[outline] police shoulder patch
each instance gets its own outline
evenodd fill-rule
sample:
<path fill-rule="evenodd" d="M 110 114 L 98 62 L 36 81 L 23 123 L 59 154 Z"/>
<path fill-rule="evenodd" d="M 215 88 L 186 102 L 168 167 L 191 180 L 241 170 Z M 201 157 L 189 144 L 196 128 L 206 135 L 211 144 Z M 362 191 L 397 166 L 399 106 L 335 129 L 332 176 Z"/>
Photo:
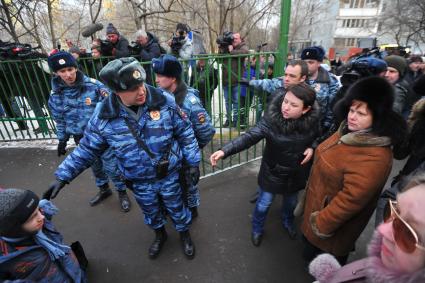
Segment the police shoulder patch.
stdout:
<path fill-rule="evenodd" d="M 202 112 L 200 112 L 196 115 L 198 116 L 198 120 L 201 124 L 205 123 L 206 117 L 205 119 L 205 114 Z"/>

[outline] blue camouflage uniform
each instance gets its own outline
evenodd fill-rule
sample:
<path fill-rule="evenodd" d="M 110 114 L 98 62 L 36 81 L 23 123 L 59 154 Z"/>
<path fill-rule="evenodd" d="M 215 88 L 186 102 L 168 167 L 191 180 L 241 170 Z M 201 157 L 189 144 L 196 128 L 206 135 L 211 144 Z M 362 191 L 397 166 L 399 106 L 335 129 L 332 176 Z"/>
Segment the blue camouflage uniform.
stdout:
<path fill-rule="evenodd" d="M 146 90 L 146 102 L 138 108 L 137 114 L 121 103 L 117 95 L 112 94 L 99 104 L 89 122 L 79 146 L 64 160 L 55 173 L 57 179 L 70 182 L 92 163 L 96 156 L 100 156 L 108 147 L 112 150 L 117 158 L 119 170 L 122 174 L 122 178 L 132 183 L 132 187 L 136 200 L 144 212 L 145 223 L 154 229 L 160 228 L 165 224 L 166 220 L 160 209 L 160 197 L 178 232 L 188 231 L 191 220 L 190 211 L 184 207 L 181 197 L 181 190 L 178 178 L 183 158 L 190 167 L 198 167 L 201 158 L 200 151 L 189 121 L 170 97 L 164 91 L 145 84 Z M 169 160 L 168 175 L 162 179 L 158 179 L 155 169 L 160 160 L 165 157 Z M 140 147 L 127 124 L 125 118 L 154 156 L 150 157 L 148 153 Z"/>
<path fill-rule="evenodd" d="M 284 83 L 283 78 L 274 78 L 272 79 L 250 80 L 248 84 L 256 89 L 262 90 L 268 93 L 269 94 L 271 94 L 278 89 L 284 87 Z"/>
<path fill-rule="evenodd" d="M 334 123 L 334 116 L 332 108 L 333 102 L 338 91 L 340 87 L 339 81 L 336 76 L 327 71 L 323 67 L 319 67 L 318 74 L 317 78 L 315 80 L 309 79 L 306 80 L 306 83 L 312 87 L 316 92 L 316 99 L 320 107 L 321 115 L 321 123 L 320 123 L 323 133 L 326 133 Z"/>
<path fill-rule="evenodd" d="M 83 135 L 86 126 L 94 111 L 97 104 L 110 94 L 110 90 L 100 82 L 83 74 L 81 71 L 77 71 L 76 83 L 72 86 L 66 85 L 59 76 L 55 76 L 52 80 L 52 89 L 48 103 L 52 116 L 56 123 L 58 141 L 68 141 L 72 134 L 77 143 Z M 125 191 L 126 186 L 120 179 L 120 174 L 117 170 L 116 160 L 111 150 L 107 150 L 102 157 L 102 159 L 98 158 L 94 159 L 91 168 L 96 179 L 96 186 L 99 187 L 108 183 L 108 174 L 119 191 Z"/>
<path fill-rule="evenodd" d="M 198 144 L 201 149 L 209 143 L 215 134 L 215 129 L 212 124 L 211 119 L 207 112 L 202 105 L 199 98 L 199 94 L 198 90 L 188 87 L 184 82 L 180 82 L 177 87 L 174 93 L 175 100 L 177 104 L 183 111 L 190 121 Z M 197 183 L 193 183 L 190 178 L 189 170 L 189 166 L 184 166 L 181 178 L 182 186 L 184 186 L 187 193 L 187 204 L 190 208 L 199 206 L 200 202 L 200 197 L 199 190 Z"/>

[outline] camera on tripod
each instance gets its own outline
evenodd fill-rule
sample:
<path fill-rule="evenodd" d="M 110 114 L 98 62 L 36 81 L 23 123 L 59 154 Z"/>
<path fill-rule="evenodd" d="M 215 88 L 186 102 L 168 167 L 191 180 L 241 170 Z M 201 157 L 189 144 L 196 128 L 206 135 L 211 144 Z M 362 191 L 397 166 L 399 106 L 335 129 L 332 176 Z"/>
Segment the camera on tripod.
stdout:
<path fill-rule="evenodd" d="M 234 36 L 233 32 L 229 31 L 225 32 L 216 39 L 216 43 L 218 44 L 220 49 L 228 50 L 228 48 L 227 47 L 232 44 L 234 40 Z"/>

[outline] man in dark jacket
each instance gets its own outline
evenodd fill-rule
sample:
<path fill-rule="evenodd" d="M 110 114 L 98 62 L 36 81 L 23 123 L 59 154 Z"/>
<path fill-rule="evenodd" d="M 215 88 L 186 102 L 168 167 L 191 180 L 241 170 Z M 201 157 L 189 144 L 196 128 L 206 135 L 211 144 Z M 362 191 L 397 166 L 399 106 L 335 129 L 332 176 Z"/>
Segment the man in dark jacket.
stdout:
<path fill-rule="evenodd" d="M 235 128 L 237 125 L 237 113 L 239 109 L 238 100 L 239 93 L 238 88 L 238 81 L 240 81 L 244 72 L 244 67 L 245 57 L 232 57 L 223 61 L 222 70 L 222 76 L 223 88 L 227 117 L 225 122 L 223 126 L 227 127 L 231 125 Z M 248 48 L 245 43 L 242 39 L 240 33 L 233 33 L 233 38 L 232 43 L 224 48 L 220 46 L 220 53 L 224 53 L 230 55 L 249 54 Z M 230 121 L 233 123 L 230 125 Z"/>
<path fill-rule="evenodd" d="M 160 46 L 158 40 L 152 33 L 141 30 L 136 31 L 136 42 L 140 47 L 140 51 L 139 55 L 142 62 L 150 61 L 154 58 L 160 57 L 161 53 Z M 151 85 L 153 84 L 152 75 L 152 71 L 151 64 L 142 64 L 146 72 L 146 83 Z"/>
<path fill-rule="evenodd" d="M 129 44 L 128 40 L 118 32 L 118 30 L 114 27 L 112 23 L 109 23 L 106 29 L 107 41 L 109 41 L 111 45 L 110 52 L 103 52 L 106 50 L 102 50 L 102 54 L 106 56 L 113 56 L 116 58 L 126 57 L 130 55 Z"/>
<path fill-rule="evenodd" d="M 385 75 L 386 80 L 394 87 L 395 93 L 393 108 L 393 110 L 402 115 L 406 120 L 410 111 L 411 105 L 408 105 L 407 101 L 408 91 L 409 87 L 403 79 L 407 69 L 407 64 L 406 60 L 402 57 L 397 55 L 391 55 L 384 58 L 388 66 L 387 71 Z"/>
<path fill-rule="evenodd" d="M 190 79 L 190 86 L 199 90 L 199 93 L 202 104 L 211 115 L 211 103 L 214 91 L 218 85 L 218 71 L 213 65 L 208 63 L 208 59 L 199 59 L 196 66 L 196 70 Z"/>

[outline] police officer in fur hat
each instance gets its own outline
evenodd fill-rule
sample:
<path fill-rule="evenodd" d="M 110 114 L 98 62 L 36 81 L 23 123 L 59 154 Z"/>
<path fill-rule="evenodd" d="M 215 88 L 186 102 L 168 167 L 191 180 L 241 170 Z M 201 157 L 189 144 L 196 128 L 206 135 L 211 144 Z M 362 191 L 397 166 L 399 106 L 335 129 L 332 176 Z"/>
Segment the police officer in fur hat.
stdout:
<path fill-rule="evenodd" d="M 66 158 L 55 172 L 56 180 L 44 194 L 47 199 L 55 197 L 64 186 L 75 178 L 109 147 L 118 158 L 118 165 L 123 178 L 132 189 L 137 201 L 144 213 L 145 221 L 155 232 L 155 239 L 149 249 L 149 257 L 154 258 L 158 256 L 167 238 L 167 234 L 164 227 L 166 220 L 159 203 L 162 203 L 173 221 L 175 228 L 180 234 L 184 254 L 191 260 L 195 254 L 195 248 L 189 233 L 191 218 L 190 210 L 185 207 L 182 200 L 181 189 L 179 182 L 179 171 L 184 160 L 188 167 L 197 168 L 201 159 L 199 147 L 189 120 L 176 104 L 172 96 L 164 91 L 144 83 L 146 75 L 144 70 L 136 58 L 119 58 L 110 62 L 100 71 L 100 78 L 114 91 L 96 109 L 89 123 L 79 147 Z M 198 181 L 199 175 L 195 170 L 191 170 L 194 184 Z"/>
<path fill-rule="evenodd" d="M 212 139 L 215 133 L 215 129 L 207 112 L 202 105 L 199 98 L 199 91 L 195 89 L 188 87 L 182 79 L 182 65 L 173 55 L 163 55 L 159 58 L 152 59 L 153 70 L 156 75 L 156 82 L 159 87 L 173 94 L 177 104 L 180 107 L 191 122 L 198 144 L 201 149 Z M 183 166 L 180 175 L 180 181 L 184 192 L 186 192 L 185 198 L 194 218 L 198 215 L 197 208 L 200 202 L 199 190 L 197 184 L 192 182 L 191 174 L 195 172 L 189 172 L 194 169 L 199 175 L 199 168 Z"/>
<path fill-rule="evenodd" d="M 65 155 L 67 143 L 72 135 L 77 146 L 83 136 L 87 124 L 94 111 L 97 104 L 110 94 L 110 90 L 100 82 L 83 74 L 77 67 L 77 63 L 74 57 L 68 52 L 60 51 L 48 57 L 48 63 L 51 69 L 54 73 L 52 80 L 52 89 L 48 103 L 53 118 L 56 123 L 57 135 L 59 141 L 57 150 L 58 156 Z M 108 181 L 108 175 L 117 189 L 122 212 L 129 212 L 131 203 L 126 192 L 126 187 L 120 176 L 117 165 L 116 159 L 111 150 L 107 150 L 101 158 L 96 158 L 90 166 L 93 172 L 99 192 L 90 201 L 90 206 L 95 206 L 112 194 Z"/>
<path fill-rule="evenodd" d="M 87 282 L 87 278 L 71 248 L 63 243 L 62 236 L 55 228 L 51 221 L 52 215 L 56 214 L 58 210 L 50 201 L 44 200 L 39 201 L 39 199 L 35 193 L 29 190 L 13 189 L 0 190 L 0 278 L 1 282 L 77 282 L 82 283 Z"/>

